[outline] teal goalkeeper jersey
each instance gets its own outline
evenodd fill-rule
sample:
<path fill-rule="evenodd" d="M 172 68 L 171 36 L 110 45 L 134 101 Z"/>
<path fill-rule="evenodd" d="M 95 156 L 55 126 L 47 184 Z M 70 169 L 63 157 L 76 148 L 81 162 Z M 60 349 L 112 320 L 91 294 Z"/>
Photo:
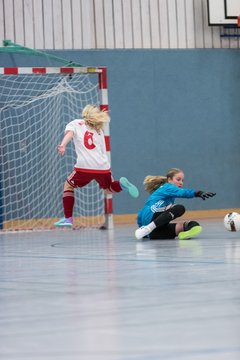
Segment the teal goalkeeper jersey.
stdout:
<path fill-rule="evenodd" d="M 152 218 L 155 213 L 164 211 L 166 206 L 174 204 L 176 198 L 194 198 L 196 190 L 184 188 L 179 188 L 173 184 L 167 183 L 161 186 L 150 195 L 147 200 L 143 208 L 138 212 L 137 221 L 139 227 L 149 224 L 152 220 Z"/>

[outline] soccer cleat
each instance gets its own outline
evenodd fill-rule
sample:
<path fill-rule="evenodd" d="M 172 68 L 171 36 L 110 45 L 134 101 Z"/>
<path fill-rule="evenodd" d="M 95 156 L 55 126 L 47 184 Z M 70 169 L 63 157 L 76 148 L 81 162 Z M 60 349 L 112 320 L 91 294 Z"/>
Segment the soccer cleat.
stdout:
<path fill-rule="evenodd" d="M 132 197 L 137 198 L 139 196 L 139 192 L 136 186 L 129 182 L 127 178 L 123 177 L 121 177 L 119 181 L 120 181 L 120 184 L 123 190 L 127 191 Z"/>
<path fill-rule="evenodd" d="M 178 238 L 181 240 L 189 239 L 196 236 L 200 233 L 201 233 L 202 229 L 202 227 L 200 226 L 195 226 L 190 229 L 191 230 L 181 232 L 178 234 Z"/>
<path fill-rule="evenodd" d="M 150 226 L 143 226 L 141 227 L 135 231 L 135 236 L 137 240 L 138 238 L 138 240 L 143 238 L 151 233 L 153 231 L 148 227 Z"/>
<path fill-rule="evenodd" d="M 58 221 L 53 224 L 57 227 L 72 227 L 73 225 L 72 217 L 68 218 L 62 218 Z"/>

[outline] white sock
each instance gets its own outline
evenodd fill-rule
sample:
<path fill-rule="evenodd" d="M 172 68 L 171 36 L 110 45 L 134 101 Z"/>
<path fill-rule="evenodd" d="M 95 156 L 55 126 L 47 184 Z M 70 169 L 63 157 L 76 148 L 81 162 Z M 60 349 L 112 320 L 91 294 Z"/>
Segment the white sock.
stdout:
<path fill-rule="evenodd" d="M 153 221 L 147 225 L 150 230 L 153 231 L 156 227 L 155 223 Z"/>

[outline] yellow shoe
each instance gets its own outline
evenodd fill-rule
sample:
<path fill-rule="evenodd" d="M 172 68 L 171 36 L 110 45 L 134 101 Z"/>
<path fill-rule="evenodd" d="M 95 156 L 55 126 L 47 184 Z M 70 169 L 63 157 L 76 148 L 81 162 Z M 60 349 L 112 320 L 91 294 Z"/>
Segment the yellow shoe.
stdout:
<path fill-rule="evenodd" d="M 196 236 L 202 232 L 202 227 L 200 226 L 195 226 L 190 229 L 191 230 L 181 232 L 178 234 L 178 238 L 181 240 L 189 239 Z"/>

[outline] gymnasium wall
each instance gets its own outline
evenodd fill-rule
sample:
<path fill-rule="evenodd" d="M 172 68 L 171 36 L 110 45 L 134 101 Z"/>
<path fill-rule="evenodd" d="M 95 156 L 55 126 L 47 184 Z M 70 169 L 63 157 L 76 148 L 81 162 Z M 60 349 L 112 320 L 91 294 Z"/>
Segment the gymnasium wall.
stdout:
<path fill-rule="evenodd" d="M 223 38 L 219 36 L 224 30 L 219 26 L 208 26 L 207 0 L 0 0 L 0 43 L 5 39 L 9 39 L 16 43 L 32 48 L 39 49 L 130 49 L 182 49 L 205 48 L 239 48 L 240 44 L 238 37 Z M 224 0 L 219 0 L 220 6 L 224 4 Z"/>
<path fill-rule="evenodd" d="M 149 174 L 155 175 L 164 174 L 170 167 L 181 167 L 185 173 L 185 186 L 200 189 L 217 192 L 217 196 L 205 202 L 199 199 L 183 200 L 188 210 L 209 209 L 239 208 L 240 194 L 239 180 L 240 176 L 240 123 L 239 119 L 240 109 L 239 95 L 240 91 L 240 50 L 232 49 L 196 50 L 109 50 L 51 51 L 55 55 L 78 62 L 84 65 L 107 66 L 108 74 L 109 104 L 111 113 L 111 146 L 112 168 L 115 177 L 126 176 L 140 188 L 140 197 L 134 200 L 125 193 L 114 196 L 114 214 L 136 213 L 147 197 L 142 184 L 145 176 Z M 1 66 L 18 64 L 30 65 L 23 56 L 18 56 L 17 60 L 10 55 L 0 62 Z M 62 134 L 56 134 L 56 145 L 62 136 Z"/>

